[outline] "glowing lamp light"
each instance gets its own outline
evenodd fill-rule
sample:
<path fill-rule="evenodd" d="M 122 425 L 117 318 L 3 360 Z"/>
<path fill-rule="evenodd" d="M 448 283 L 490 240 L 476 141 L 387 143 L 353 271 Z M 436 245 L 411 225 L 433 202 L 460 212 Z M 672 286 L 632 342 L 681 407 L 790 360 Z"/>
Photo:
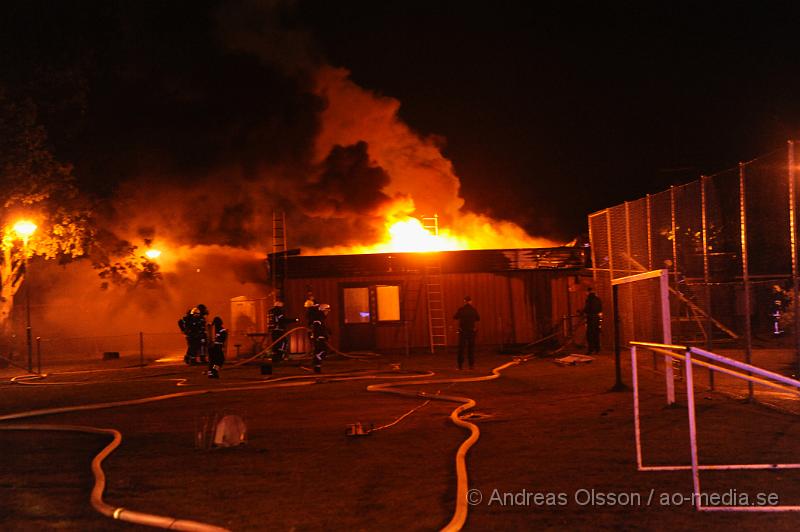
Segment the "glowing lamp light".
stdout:
<path fill-rule="evenodd" d="M 20 220 L 13 225 L 13 231 L 19 235 L 26 244 L 30 236 L 35 232 L 37 228 L 36 224 L 30 221 L 26 220 Z"/>
<path fill-rule="evenodd" d="M 156 249 L 150 249 L 145 252 L 145 256 L 150 259 L 152 260 L 156 259 L 161 255 L 161 251 Z"/>

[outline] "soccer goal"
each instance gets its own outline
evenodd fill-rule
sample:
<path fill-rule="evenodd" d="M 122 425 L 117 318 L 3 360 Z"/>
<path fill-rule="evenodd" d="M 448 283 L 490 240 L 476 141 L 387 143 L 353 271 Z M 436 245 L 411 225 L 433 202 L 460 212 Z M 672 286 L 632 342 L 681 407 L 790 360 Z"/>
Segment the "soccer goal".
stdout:
<path fill-rule="evenodd" d="M 666 344 L 672 344 L 671 317 L 670 311 L 668 269 L 661 269 L 614 279 L 611 281 L 615 324 L 615 351 L 619 351 L 633 341 L 645 341 Z M 664 355 L 663 362 L 667 403 L 675 404 L 675 397 L 673 358 Z M 620 364 L 617 360 L 617 372 L 619 373 Z M 658 361 L 654 357 L 654 364 Z M 619 374 L 617 381 L 620 382 Z"/>
<path fill-rule="evenodd" d="M 693 492 L 692 503 L 698 511 L 744 511 L 751 512 L 800 511 L 800 505 L 719 505 L 703 503 L 710 499 L 701 492 L 700 471 L 799 469 L 800 463 L 753 463 L 700 465 L 698 457 L 697 421 L 694 386 L 694 368 L 699 367 L 725 374 L 750 383 L 800 395 L 800 381 L 742 362 L 694 347 L 646 342 L 632 341 L 630 349 L 634 399 L 635 438 L 637 466 L 639 471 L 675 471 L 692 469 Z M 637 353 L 638 349 L 645 349 L 662 354 L 683 364 L 685 376 L 689 431 L 691 465 L 670 465 L 648 466 L 643 464 L 640 423 L 639 388 Z"/>

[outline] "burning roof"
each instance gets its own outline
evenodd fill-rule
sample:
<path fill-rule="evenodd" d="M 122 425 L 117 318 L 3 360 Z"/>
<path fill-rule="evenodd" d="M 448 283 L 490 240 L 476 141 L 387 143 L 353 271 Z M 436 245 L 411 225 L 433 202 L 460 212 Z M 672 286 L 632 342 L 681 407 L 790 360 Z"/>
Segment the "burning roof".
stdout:
<path fill-rule="evenodd" d="M 287 262 L 286 276 L 290 278 L 319 277 L 336 276 L 340 277 L 388 274 L 415 274 L 424 272 L 425 265 L 435 260 L 443 273 L 499 272 L 505 271 L 530 270 L 579 269 L 584 268 L 586 261 L 585 248 L 566 247 L 544 248 L 476 250 L 445 251 L 436 253 L 391 253 L 348 255 L 304 256 L 290 252 L 286 258 Z M 281 254 L 269 254 L 268 259 L 271 269 L 276 263 L 276 255 L 280 260 Z"/>

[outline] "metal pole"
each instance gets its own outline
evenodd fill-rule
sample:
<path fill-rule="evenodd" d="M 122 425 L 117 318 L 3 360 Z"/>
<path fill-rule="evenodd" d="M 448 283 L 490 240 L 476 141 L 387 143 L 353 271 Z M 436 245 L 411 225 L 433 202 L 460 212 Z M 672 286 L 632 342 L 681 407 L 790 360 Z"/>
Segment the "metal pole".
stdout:
<path fill-rule="evenodd" d="M 651 197 L 648 193 L 646 197 L 647 236 L 648 258 L 648 270 L 653 270 L 652 253 L 652 248 L 651 225 Z"/>
<path fill-rule="evenodd" d="M 703 263 L 705 300 L 707 316 L 706 323 L 706 346 L 708 351 L 713 351 L 713 333 L 711 296 L 710 277 L 710 269 L 708 253 L 708 231 L 707 208 L 706 184 L 708 179 L 707 176 L 701 176 L 700 184 L 701 192 L 701 208 L 702 230 Z M 709 369 L 709 387 L 713 390 L 715 386 L 714 379 L 715 376 L 713 370 Z"/>
<path fill-rule="evenodd" d="M 659 281 L 659 285 L 661 304 L 662 328 L 663 340 L 664 344 L 671 345 L 673 341 L 671 327 L 671 315 L 669 297 L 669 274 L 667 269 L 662 269 Z M 665 383 L 667 398 L 667 404 L 671 405 L 675 404 L 674 376 L 674 371 L 671 358 L 664 355 Z"/>
<path fill-rule="evenodd" d="M 693 378 L 692 355 L 691 350 L 687 349 L 685 352 L 685 370 L 686 376 L 687 406 L 689 422 L 691 463 L 693 484 L 693 489 L 695 496 L 695 505 L 698 510 L 702 504 L 699 496 L 700 492 L 699 472 L 696 423 L 695 400 L 694 393 Z"/>
<path fill-rule="evenodd" d="M 678 228 L 676 222 L 676 214 L 675 187 L 673 184 L 670 188 L 670 198 L 671 220 L 672 243 L 673 267 L 674 276 L 673 279 L 676 284 L 678 280 L 677 242 L 678 238 L 677 232 Z"/>
<path fill-rule="evenodd" d="M 790 140 L 788 143 L 788 169 L 789 191 L 790 236 L 791 250 L 792 274 L 792 299 L 794 310 L 794 327 L 796 358 L 796 375 L 800 376 L 800 314 L 798 304 L 798 295 L 800 292 L 798 267 L 797 244 L 796 189 L 795 164 L 794 151 L 794 142 Z"/>
<path fill-rule="evenodd" d="M 614 391 L 625 391 L 629 388 L 623 383 L 621 373 L 621 345 L 618 300 L 618 285 L 612 285 L 612 306 L 614 314 L 614 335 L 615 371 L 615 383 L 611 390 Z"/>
<path fill-rule="evenodd" d="M 626 275 L 631 275 L 633 269 L 630 232 L 630 202 L 625 201 L 625 230 L 626 244 L 627 270 Z M 627 290 L 628 295 L 627 302 L 630 312 L 630 318 L 628 321 L 630 328 L 630 334 L 629 338 L 635 339 L 636 329 L 636 313 L 634 303 L 633 290 Z"/>
<path fill-rule="evenodd" d="M 648 272 L 653 270 L 652 234 L 651 209 L 651 194 L 646 194 L 646 224 L 647 240 L 648 262 Z M 652 352 L 653 369 L 656 369 L 657 365 L 657 356 L 655 352 Z"/>
<path fill-rule="evenodd" d="M 739 167 L 740 209 L 740 227 L 741 241 L 742 263 L 742 273 L 744 288 L 745 328 L 746 343 L 745 348 L 746 363 L 751 364 L 752 354 L 751 302 L 748 255 L 746 211 L 745 164 L 740 162 Z M 748 381 L 748 398 L 753 399 L 753 385 L 751 381 Z"/>
<path fill-rule="evenodd" d="M 25 243 L 24 252 L 25 256 L 24 258 L 25 280 L 24 278 L 26 297 L 26 339 L 28 358 L 28 371 L 32 373 L 33 361 L 33 354 L 31 316 L 30 293 L 30 280 L 28 268 L 28 253 L 27 240 Z"/>
<path fill-rule="evenodd" d="M 36 340 L 37 344 L 37 373 L 41 375 L 41 337 L 37 336 Z"/>
<path fill-rule="evenodd" d="M 638 380 L 637 347 L 636 345 L 631 345 L 631 364 L 633 391 L 635 439 L 637 462 L 637 469 L 642 470 L 642 460 L 641 437 L 639 413 L 639 401 Z"/>
<path fill-rule="evenodd" d="M 625 214 L 626 234 L 625 232 L 626 240 L 627 268 L 628 270 L 627 274 L 630 275 L 633 267 L 632 264 L 631 246 L 630 231 L 630 203 L 626 201 L 624 205 L 625 205 Z"/>
<path fill-rule="evenodd" d="M 672 245 L 673 286 L 677 289 L 680 288 L 678 281 L 677 246 L 678 235 L 677 234 L 678 228 L 676 223 L 675 186 L 671 184 L 670 189 L 670 209 L 671 223 Z M 681 321 L 677 321 L 676 325 L 678 329 L 679 336 L 683 334 L 683 329 Z M 678 311 L 678 317 L 681 318 L 681 313 Z"/>
<path fill-rule="evenodd" d="M 140 367 L 144 367 L 144 345 L 143 332 L 140 331 L 139 334 L 140 359 Z"/>
<path fill-rule="evenodd" d="M 612 283 L 614 279 L 614 254 L 611 224 L 611 213 L 609 209 L 605 209 L 606 218 L 608 249 L 609 271 L 609 283 Z M 613 334 L 617 335 L 619 321 L 618 320 L 618 305 L 615 301 L 614 306 L 616 307 L 612 309 L 614 314 L 615 333 Z M 616 300 L 612 288 L 612 299 Z M 588 321 L 587 323 L 587 335 L 588 333 Z M 616 335 L 615 337 L 614 341 L 616 341 Z"/>
<path fill-rule="evenodd" d="M 597 286 L 597 270 L 598 266 L 596 256 L 596 243 L 595 236 L 593 230 L 592 218 L 591 214 L 588 218 L 588 224 L 590 244 L 590 252 L 592 267 L 593 285 L 596 289 Z"/>

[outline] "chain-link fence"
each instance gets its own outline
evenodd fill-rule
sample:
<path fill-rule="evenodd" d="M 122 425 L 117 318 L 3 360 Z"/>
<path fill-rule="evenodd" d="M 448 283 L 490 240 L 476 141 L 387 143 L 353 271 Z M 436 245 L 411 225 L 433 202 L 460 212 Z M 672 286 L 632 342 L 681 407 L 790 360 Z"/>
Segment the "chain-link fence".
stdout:
<path fill-rule="evenodd" d="M 800 375 L 800 315 L 794 311 L 798 292 L 797 179 L 798 143 L 790 140 L 787 149 L 781 149 L 723 172 L 591 214 L 589 226 L 596 292 L 606 302 L 606 323 L 613 323 L 611 280 L 657 269 L 668 269 L 670 282 L 669 302 L 673 343 L 698 345 L 787 374 Z M 631 307 L 630 302 L 621 302 L 620 315 L 623 346 L 628 340 L 657 341 L 661 339 L 634 338 L 637 327 L 623 322 L 636 318 L 623 310 Z M 603 345 L 612 346 L 613 326 L 603 330 Z"/>

